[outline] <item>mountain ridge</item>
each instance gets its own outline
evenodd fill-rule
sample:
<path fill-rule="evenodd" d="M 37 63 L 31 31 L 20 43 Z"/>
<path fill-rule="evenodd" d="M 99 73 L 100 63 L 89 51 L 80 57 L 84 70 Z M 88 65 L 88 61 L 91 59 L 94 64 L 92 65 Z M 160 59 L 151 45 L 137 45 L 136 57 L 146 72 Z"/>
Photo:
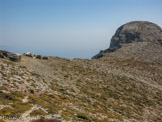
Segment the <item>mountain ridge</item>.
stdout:
<path fill-rule="evenodd" d="M 43 122 L 52 121 L 61 122 L 59 121 L 68 122 L 78 121 L 85 122 L 137 122 L 150 121 L 161 122 L 162 104 L 162 47 L 158 40 L 157 43 L 147 42 L 135 41 L 132 43 L 123 43 L 121 47 L 110 52 L 104 52 L 102 58 L 90 60 L 88 59 L 68 59 L 50 56 L 48 56 L 45 60 L 39 55 L 34 56 L 29 53 L 21 55 L 21 60 L 17 62 L 13 61 L 7 56 L 0 58 L 0 121 L 4 122 Z M 7 54 L 16 56 L 14 54 L 7 52 Z M 0 55 L 4 55 L 3 51 Z"/>

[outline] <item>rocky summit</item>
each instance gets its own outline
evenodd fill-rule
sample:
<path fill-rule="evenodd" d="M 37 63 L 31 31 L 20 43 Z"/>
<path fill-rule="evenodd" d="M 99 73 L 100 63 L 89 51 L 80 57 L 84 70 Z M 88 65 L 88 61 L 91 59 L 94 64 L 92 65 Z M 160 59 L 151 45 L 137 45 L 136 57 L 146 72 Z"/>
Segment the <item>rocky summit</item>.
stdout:
<path fill-rule="evenodd" d="M 112 52 L 120 48 L 125 44 L 137 42 L 143 42 L 157 44 L 162 45 L 162 28 L 157 25 L 153 23 L 145 21 L 135 21 L 125 24 L 118 28 L 115 34 L 112 38 L 111 40 L 110 47 L 108 49 L 100 51 L 100 53 L 91 58 L 93 59 L 97 59 L 103 56 L 104 54 L 105 53 Z"/>
<path fill-rule="evenodd" d="M 153 23 L 136 21 L 137 22 L 131 22 L 120 27 L 112 38 L 110 48 L 100 52 L 98 55 L 94 56 L 92 60 L 86 59 L 68 59 L 50 56 L 42 58 L 40 55 L 34 55 L 31 53 L 27 53 L 21 56 L 21 60 L 18 61 L 10 60 L 9 55 L 16 57 L 16 54 L 11 53 L 4 51 L 0 51 L 0 122 L 69 122 L 78 122 L 76 121 L 85 122 L 162 122 L 162 42 L 162 32 L 160 27 Z"/>

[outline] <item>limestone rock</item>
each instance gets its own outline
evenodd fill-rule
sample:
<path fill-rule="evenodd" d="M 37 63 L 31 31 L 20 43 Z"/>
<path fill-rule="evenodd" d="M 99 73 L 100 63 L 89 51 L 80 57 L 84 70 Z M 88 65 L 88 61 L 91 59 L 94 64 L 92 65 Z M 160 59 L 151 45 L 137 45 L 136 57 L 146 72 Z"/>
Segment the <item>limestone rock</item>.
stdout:
<path fill-rule="evenodd" d="M 5 51 L 1 50 L 0 51 L 0 58 L 5 58 L 15 62 L 19 62 L 21 59 L 21 55 L 19 54 L 17 54 Z"/>
<path fill-rule="evenodd" d="M 33 54 L 29 52 L 23 54 L 26 56 L 31 57 L 33 58 Z"/>
<path fill-rule="evenodd" d="M 105 53 L 112 52 L 123 46 L 123 44 L 131 43 L 136 42 L 146 42 L 161 45 L 162 47 L 162 28 L 157 25 L 153 23 L 145 21 L 135 21 L 125 24 L 118 28 L 115 34 L 112 38 L 111 40 L 110 47 L 108 49 L 100 51 L 98 54 L 91 58 L 93 59 L 97 59 L 103 56 L 104 54 Z"/>

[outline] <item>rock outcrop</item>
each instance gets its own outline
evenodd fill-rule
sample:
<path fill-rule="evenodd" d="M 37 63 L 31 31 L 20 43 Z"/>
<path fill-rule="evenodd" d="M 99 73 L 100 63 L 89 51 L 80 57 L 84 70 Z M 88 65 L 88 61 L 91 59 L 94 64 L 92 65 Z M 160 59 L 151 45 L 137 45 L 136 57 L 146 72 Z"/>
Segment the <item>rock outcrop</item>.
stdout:
<path fill-rule="evenodd" d="M 29 52 L 25 53 L 23 55 L 33 58 L 33 54 Z"/>
<path fill-rule="evenodd" d="M 25 53 L 22 55 L 33 58 L 40 59 L 48 60 L 50 58 L 47 56 L 43 56 L 38 54 L 37 56 L 37 54 L 33 54 L 29 52 Z"/>
<path fill-rule="evenodd" d="M 21 55 L 19 54 L 17 54 L 5 51 L 0 50 L 0 58 L 5 58 L 15 62 L 19 62 L 21 59 Z"/>
<path fill-rule="evenodd" d="M 92 59 L 97 59 L 103 56 L 104 54 L 105 53 L 112 52 L 118 49 L 119 48 L 121 48 L 123 44 L 137 42 L 145 42 L 157 44 L 162 46 L 162 28 L 157 25 L 153 23 L 145 21 L 135 21 L 125 24 L 118 28 L 115 34 L 112 38 L 111 41 L 110 46 L 109 48 L 105 50 L 101 50 L 98 54 L 92 57 Z"/>

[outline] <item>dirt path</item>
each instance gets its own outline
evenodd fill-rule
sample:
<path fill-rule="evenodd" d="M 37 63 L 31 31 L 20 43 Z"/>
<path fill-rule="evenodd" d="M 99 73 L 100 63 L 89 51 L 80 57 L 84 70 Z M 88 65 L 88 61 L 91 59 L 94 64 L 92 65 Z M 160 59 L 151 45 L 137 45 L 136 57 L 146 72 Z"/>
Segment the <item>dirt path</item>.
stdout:
<path fill-rule="evenodd" d="M 36 106 L 35 105 L 28 111 L 27 111 L 23 114 L 22 115 L 22 119 L 18 120 L 5 120 L 5 122 L 29 122 L 31 121 L 26 118 L 30 115 L 30 114 L 35 108 Z M 23 98 L 26 100 L 23 101 L 27 100 L 25 99 L 27 97 Z"/>
<path fill-rule="evenodd" d="M 23 119 L 27 118 L 34 109 L 38 107 L 35 105 L 33 105 L 33 106 L 30 110 L 25 112 L 25 113 L 22 114 L 22 117 Z"/>

